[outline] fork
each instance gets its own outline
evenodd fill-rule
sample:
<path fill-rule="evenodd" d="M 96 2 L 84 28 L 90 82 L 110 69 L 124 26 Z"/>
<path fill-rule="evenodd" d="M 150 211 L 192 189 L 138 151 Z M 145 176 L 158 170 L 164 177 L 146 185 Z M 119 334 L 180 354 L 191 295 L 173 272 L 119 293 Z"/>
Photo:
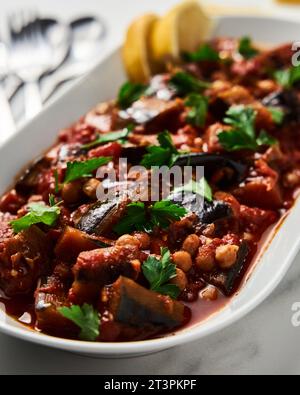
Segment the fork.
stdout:
<path fill-rule="evenodd" d="M 12 113 L 8 99 L 5 92 L 4 83 L 6 76 L 7 78 L 8 72 L 7 51 L 6 47 L 3 42 L 0 41 L 0 107 L 1 111 L 0 122 L 0 142 L 3 142 L 13 134 L 15 130 L 15 125 Z"/>
<path fill-rule="evenodd" d="M 51 61 L 52 49 L 43 35 L 40 21 L 34 12 L 28 13 L 24 11 L 19 12 L 8 16 L 8 23 L 10 38 L 10 67 L 13 73 L 19 77 L 24 82 L 25 108 L 25 116 L 27 120 L 35 116 L 42 108 L 42 102 L 39 83 L 41 77 L 49 71 Z"/>

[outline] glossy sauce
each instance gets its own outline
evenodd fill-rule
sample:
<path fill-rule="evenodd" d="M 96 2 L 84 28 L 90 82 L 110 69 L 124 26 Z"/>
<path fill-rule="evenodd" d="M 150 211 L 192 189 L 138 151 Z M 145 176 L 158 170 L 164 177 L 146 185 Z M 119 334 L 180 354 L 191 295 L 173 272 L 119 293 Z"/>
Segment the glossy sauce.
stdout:
<path fill-rule="evenodd" d="M 187 302 L 183 303 L 189 308 L 189 314 L 187 314 L 186 324 L 179 329 L 185 329 L 205 321 L 226 307 L 231 301 L 240 291 L 248 280 L 259 261 L 261 256 L 269 246 L 284 221 L 285 217 L 283 217 L 274 225 L 267 230 L 255 249 L 253 246 L 252 252 L 248 258 L 247 271 L 241 275 L 243 279 L 239 288 L 236 292 L 235 295 L 229 298 L 225 296 L 218 290 L 218 299 L 213 301 L 204 300 L 200 295 L 206 286 L 204 283 L 199 288 L 198 294 L 193 302 Z M 32 295 L 24 296 L 19 296 L 11 298 L 5 297 L 1 291 L 0 296 L 0 306 L 3 305 L 6 313 L 20 323 L 33 330 L 37 330 L 36 323 L 36 317 L 34 307 L 34 299 Z"/>

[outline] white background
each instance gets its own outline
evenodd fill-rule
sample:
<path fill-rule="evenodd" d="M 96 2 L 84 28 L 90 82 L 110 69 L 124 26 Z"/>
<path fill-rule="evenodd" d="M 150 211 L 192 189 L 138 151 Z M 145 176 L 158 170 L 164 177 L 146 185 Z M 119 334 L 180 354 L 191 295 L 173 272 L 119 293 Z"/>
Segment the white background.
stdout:
<path fill-rule="evenodd" d="M 0 335 L 0 374 L 152 374 L 282 374 L 287 373 L 300 374 L 300 328 L 294 328 L 291 324 L 291 307 L 293 303 L 300 300 L 300 256 L 298 256 L 291 271 L 274 295 L 247 318 L 218 334 L 193 344 L 158 354 L 132 360 L 98 360 L 74 355 L 37 346 Z M 163 12 L 178 1 L 174 0 L 12 0 L 8 1 L 0 0 L 0 18 L 4 18 L 6 13 L 21 7 L 36 6 L 41 13 L 69 20 L 78 16 L 93 14 L 103 16 L 109 26 L 109 35 L 105 45 L 106 49 L 114 46 L 121 42 L 126 27 L 133 17 L 147 11 Z M 300 8 L 288 7 L 274 7 L 272 0 L 215 1 L 207 3 L 257 7 L 256 12 L 272 13 L 298 19 L 300 18 Z"/>

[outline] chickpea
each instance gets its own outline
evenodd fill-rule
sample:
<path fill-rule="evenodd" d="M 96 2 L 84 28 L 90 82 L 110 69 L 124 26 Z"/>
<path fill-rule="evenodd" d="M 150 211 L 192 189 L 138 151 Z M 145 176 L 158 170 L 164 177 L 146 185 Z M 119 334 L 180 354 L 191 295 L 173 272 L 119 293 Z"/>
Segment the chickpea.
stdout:
<path fill-rule="evenodd" d="M 141 247 L 141 244 L 139 240 L 133 236 L 126 234 L 128 235 L 124 235 L 119 238 L 116 243 L 117 246 L 131 246 L 139 248 Z"/>
<path fill-rule="evenodd" d="M 300 171 L 297 169 L 296 169 L 284 175 L 283 182 L 285 187 L 290 188 L 294 188 L 298 185 L 300 184 Z"/>
<path fill-rule="evenodd" d="M 230 269 L 236 262 L 239 249 L 240 248 L 236 245 L 222 245 L 224 246 L 219 246 L 216 250 L 216 260 L 219 266 L 223 269 Z"/>
<path fill-rule="evenodd" d="M 211 245 L 205 245 L 199 249 L 199 253 L 196 259 L 195 263 L 197 268 L 202 271 L 205 272 L 209 272 L 213 271 L 216 265 L 215 264 L 215 253 L 214 249 L 211 248 Z"/>
<path fill-rule="evenodd" d="M 203 144 L 203 139 L 199 137 L 198 137 L 196 138 L 195 138 L 194 142 L 194 146 L 197 148 L 202 148 Z"/>
<path fill-rule="evenodd" d="M 212 286 L 209 286 L 203 290 L 200 295 L 202 299 L 209 301 L 214 301 L 218 299 L 218 291 L 216 287 Z"/>
<path fill-rule="evenodd" d="M 176 271 L 176 277 L 173 278 L 170 282 L 170 283 L 175 285 L 182 291 L 187 287 L 188 283 L 188 281 L 186 275 L 181 269 L 177 268 Z"/>
<path fill-rule="evenodd" d="M 276 91 L 276 84 L 273 80 L 265 79 L 267 80 L 262 80 L 257 83 L 257 87 L 264 93 L 267 94 L 273 92 L 275 89 Z"/>
<path fill-rule="evenodd" d="M 147 233 L 143 232 L 137 232 L 135 233 L 134 234 L 134 238 L 135 238 L 139 241 L 141 245 L 141 249 L 146 250 L 150 248 L 151 241 L 150 237 Z"/>
<path fill-rule="evenodd" d="M 255 236 L 251 233 L 248 232 L 244 232 L 243 239 L 247 241 L 253 241 Z"/>
<path fill-rule="evenodd" d="M 62 192 L 61 192 L 63 200 L 68 204 L 74 204 L 81 200 L 82 194 L 82 184 L 80 180 L 79 180 L 68 183 L 63 185 Z"/>
<path fill-rule="evenodd" d="M 215 226 L 214 224 L 210 224 L 202 231 L 204 232 L 202 232 L 205 237 L 210 237 L 214 235 L 215 231 Z"/>
<path fill-rule="evenodd" d="M 198 236 L 195 234 L 191 234 L 193 235 L 189 235 L 185 240 L 183 244 L 183 250 L 187 252 L 192 256 L 195 256 L 200 245 L 200 241 Z"/>
<path fill-rule="evenodd" d="M 192 260 L 191 256 L 188 252 L 184 251 L 178 251 L 173 254 L 173 261 L 176 266 L 180 269 L 186 273 L 192 268 Z"/>
<path fill-rule="evenodd" d="M 84 185 L 83 188 L 83 192 L 90 198 L 94 200 L 97 198 L 97 188 L 99 187 L 100 183 L 100 181 L 94 178 L 91 178 L 93 179 L 89 179 Z"/>

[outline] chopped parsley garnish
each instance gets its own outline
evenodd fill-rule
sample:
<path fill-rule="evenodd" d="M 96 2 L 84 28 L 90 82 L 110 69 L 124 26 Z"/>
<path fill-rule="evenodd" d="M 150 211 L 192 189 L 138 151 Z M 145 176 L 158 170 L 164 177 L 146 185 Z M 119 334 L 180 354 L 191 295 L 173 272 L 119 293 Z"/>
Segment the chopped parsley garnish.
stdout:
<path fill-rule="evenodd" d="M 64 317 L 71 321 L 77 326 L 81 329 L 79 336 L 80 339 L 86 341 L 95 341 L 99 337 L 100 331 L 100 315 L 98 311 L 94 309 L 94 307 L 88 304 L 84 304 L 82 307 L 77 305 L 73 305 L 70 307 L 63 307 L 58 309 L 59 313 Z"/>
<path fill-rule="evenodd" d="M 49 196 L 49 203 L 50 207 L 54 207 L 56 204 L 55 200 L 55 196 L 51 194 Z"/>
<path fill-rule="evenodd" d="M 187 116 L 187 121 L 191 124 L 199 127 L 203 127 L 205 125 L 207 116 L 208 108 L 208 98 L 200 94 L 192 93 L 194 94 L 190 94 L 185 102 L 185 105 L 191 108 Z"/>
<path fill-rule="evenodd" d="M 166 248 L 162 248 L 161 253 L 162 256 L 161 259 L 151 256 L 146 260 L 142 266 L 142 270 L 144 275 L 148 281 L 150 285 L 151 290 L 162 294 L 167 295 L 176 300 L 180 294 L 180 289 L 174 284 L 169 284 L 170 280 L 176 277 L 176 265 L 172 262 L 171 257 L 170 251 Z"/>
<path fill-rule="evenodd" d="M 211 188 L 206 179 L 204 177 L 198 182 L 192 180 L 187 184 L 183 186 L 175 188 L 173 192 L 173 194 L 175 194 L 183 192 L 190 192 L 204 197 L 207 201 L 211 202 L 213 199 L 213 193 Z"/>
<path fill-rule="evenodd" d="M 285 114 L 283 110 L 277 107 L 273 107 L 272 106 L 268 107 L 269 112 L 271 113 L 272 119 L 273 120 L 275 124 L 280 125 L 282 124 L 285 116 Z"/>
<path fill-rule="evenodd" d="M 259 51 L 255 48 L 253 47 L 251 39 L 248 37 L 244 37 L 240 40 L 239 44 L 239 48 L 238 50 L 241 55 L 246 59 L 250 59 L 254 57 L 259 54 Z"/>
<path fill-rule="evenodd" d="M 100 158 L 95 158 L 84 161 L 79 162 L 79 161 L 72 162 L 68 162 L 67 165 L 67 169 L 64 181 L 64 183 L 69 183 L 76 180 L 83 178 L 88 178 L 93 176 L 92 172 L 96 170 L 100 167 L 109 163 L 112 159 L 111 157 L 98 157 Z"/>
<path fill-rule="evenodd" d="M 176 148 L 173 144 L 171 134 L 167 131 L 158 134 L 158 139 L 160 146 L 151 146 L 147 147 L 147 154 L 145 154 L 141 162 L 141 165 L 149 169 L 154 166 L 159 166 L 157 167 L 166 166 L 172 167 L 178 158 L 179 154 L 178 150 Z"/>
<path fill-rule="evenodd" d="M 126 215 L 122 218 L 114 228 L 115 232 L 120 235 L 132 232 L 136 230 L 138 231 L 143 230 L 150 230 L 148 222 L 147 213 L 146 208 L 144 203 L 140 202 L 134 202 L 136 203 L 131 203 L 127 205 Z"/>
<path fill-rule="evenodd" d="M 55 225 L 57 221 L 61 211 L 57 204 L 56 205 L 52 197 L 49 198 L 51 207 L 48 206 L 42 203 L 32 203 L 28 205 L 28 213 L 24 216 L 11 222 L 12 227 L 15 233 L 18 233 L 29 228 L 33 225 L 38 224 L 44 224 L 51 227 Z"/>
<path fill-rule="evenodd" d="M 187 214 L 187 210 L 179 205 L 175 204 L 168 200 L 163 200 L 147 207 L 144 202 L 139 202 L 131 203 L 127 206 L 127 210 L 126 214 L 113 229 L 119 235 L 130 233 L 134 231 L 144 231 L 151 232 L 155 226 L 165 229 L 174 221 L 178 221 Z"/>
<path fill-rule="evenodd" d="M 294 67 L 294 66 L 284 70 L 279 70 L 274 73 L 275 80 L 276 80 L 278 84 L 285 88 L 289 89 L 293 87 L 295 83 L 299 82 L 300 80 L 300 66 Z"/>
<path fill-rule="evenodd" d="M 224 120 L 225 124 L 232 126 L 232 130 L 223 131 L 217 135 L 221 144 L 227 151 L 248 150 L 256 151 L 261 146 L 265 145 L 270 146 L 276 144 L 277 140 L 266 132 L 262 130 L 259 135 L 259 137 L 256 137 L 255 124 L 257 113 L 253 108 L 242 105 L 232 106 L 226 114 L 227 116 Z"/>
<path fill-rule="evenodd" d="M 183 72 L 179 72 L 172 76 L 170 83 L 177 90 L 178 94 L 183 95 L 187 95 L 191 93 L 198 93 L 210 87 L 210 84 L 204 81 L 202 81 L 194 77 L 190 74 Z"/>
<path fill-rule="evenodd" d="M 200 47 L 197 51 L 189 53 L 185 53 L 183 56 L 185 61 L 190 62 L 200 62 L 205 61 L 214 62 L 218 62 L 220 59 L 218 52 L 212 48 L 209 44 L 204 44 L 204 45 Z"/>
<path fill-rule="evenodd" d="M 99 134 L 97 138 L 92 142 L 81 147 L 84 150 L 88 150 L 103 144 L 119 141 L 123 142 L 128 136 L 130 132 L 132 132 L 133 128 L 134 127 L 130 126 L 121 131 L 103 134 L 101 135 Z"/>
<path fill-rule="evenodd" d="M 130 107 L 134 102 L 140 99 L 140 97 L 144 95 L 147 89 L 148 88 L 144 85 L 130 82 L 126 82 L 121 88 L 119 92 L 118 99 L 118 104 L 122 109 L 126 109 Z"/>
<path fill-rule="evenodd" d="M 168 227 L 173 221 L 178 221 L 187 214 L 187 210 L 179 205 L 175 204 L 168 200 L 162 200 L 164 201 L 156 202 L 152 207 L 151 205 L 149 209 L 151 220 L 152 225 L 160 227 L 164 229 Z"/>

